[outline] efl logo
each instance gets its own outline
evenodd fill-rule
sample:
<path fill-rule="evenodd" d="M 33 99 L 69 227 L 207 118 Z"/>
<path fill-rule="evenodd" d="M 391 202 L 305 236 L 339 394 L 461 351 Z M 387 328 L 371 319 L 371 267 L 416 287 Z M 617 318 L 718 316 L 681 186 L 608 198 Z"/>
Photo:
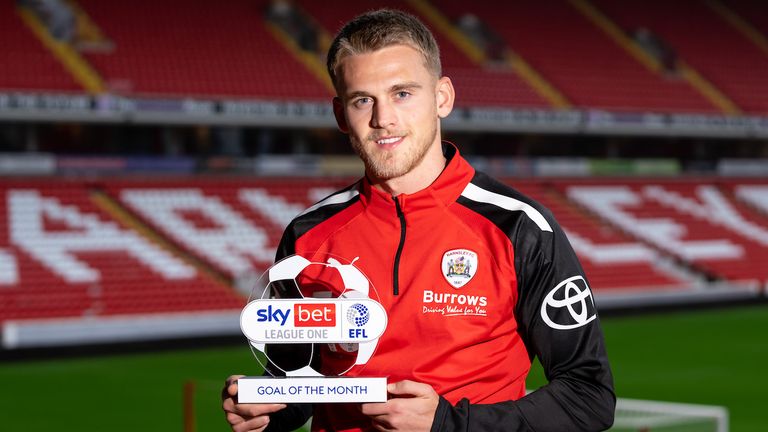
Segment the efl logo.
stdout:
<path fill-rule="evenodd" d="M 294 305 L 294 327 L 336 327 L 336 304 L 328 303 L 298 303 Z"/>
<path fill-rule="evenodd" d="M 249 302 L 241 312 L 240 325 L 244 335 L 254 344 L 304 343 L 353 343 L 370 342 L 380 337 L 386 328 L 387 315 L 382 305 L 375 301 L 367 298 L 343 299 L 315 299 L 311 301 L 295 299 L 260 299 Z"/>

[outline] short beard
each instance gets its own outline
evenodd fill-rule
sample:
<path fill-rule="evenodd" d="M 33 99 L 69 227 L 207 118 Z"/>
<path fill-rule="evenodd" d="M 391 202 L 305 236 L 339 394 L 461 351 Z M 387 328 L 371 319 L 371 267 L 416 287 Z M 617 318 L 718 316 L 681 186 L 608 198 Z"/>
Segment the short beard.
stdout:
<path fill-rule="evenodd" d="M 363 162 L 367 173 L 376 179 L 381 180 L 390 180 L 394 178 L 400 177 L 410 172 L 423 161 L 437 135 L 437 126 L 433 125 L 424 142 L 418 142 L 408 149 L 406 153 L 401 156 L 401 164 L 394 163 L 395 154 L 391 153 L 379 154 L 370 154 L 366 153 L 364 144 L 358 140 L 350 137 L 350 141 L 353 148 Z M 375 138 L 369 136 L 366 140 L 375 141 Z"/>

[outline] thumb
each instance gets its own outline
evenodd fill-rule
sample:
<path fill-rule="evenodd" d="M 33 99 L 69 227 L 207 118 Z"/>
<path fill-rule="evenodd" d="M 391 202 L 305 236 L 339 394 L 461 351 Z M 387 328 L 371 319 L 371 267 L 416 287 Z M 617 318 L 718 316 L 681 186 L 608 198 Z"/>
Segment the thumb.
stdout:
<path fill-rule="evenodd" d="M 244 375 L 233 375 L 228 377 L 226 381 L 224 389 L 224 393 L 228 396 L 233 396 L 237 395 L 238 389 L 238 379 L 244 377 Z"/>
<path fill-rule="evenodd" d="M 413 381 L 409 380 L 404 380 L 394 383 L 388 384 L 387 389 L 388 392 L 393 395 L 398 395 L 423 396 L 434 392 L 431 386 Z"/>

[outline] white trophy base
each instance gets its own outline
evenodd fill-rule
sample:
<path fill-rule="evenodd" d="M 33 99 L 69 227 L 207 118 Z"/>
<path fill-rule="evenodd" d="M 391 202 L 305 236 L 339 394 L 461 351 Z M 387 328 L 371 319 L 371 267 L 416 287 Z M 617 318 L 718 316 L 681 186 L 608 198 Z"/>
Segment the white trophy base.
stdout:
<path fill-rule="evenodd" d="M 352 403 L 387 402 L 387 379 L 383 377 L 243 377 L 238 380 L 238 403 Z"/>

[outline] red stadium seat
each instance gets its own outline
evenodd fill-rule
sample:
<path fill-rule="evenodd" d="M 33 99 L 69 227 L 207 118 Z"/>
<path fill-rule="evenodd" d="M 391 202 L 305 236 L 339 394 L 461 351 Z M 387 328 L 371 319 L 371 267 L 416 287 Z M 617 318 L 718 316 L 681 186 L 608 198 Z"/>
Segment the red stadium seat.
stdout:
<path fill-rule="evenodd" d="M 240 282 L 259 274 L 271 264 L 283 229 L 294 216 L 329 192 L 348 185 L 352 179 L 308 179 L 198 178 L 180 177 L 172 179 L 102 179 L 98 181 L 33 179 L 5 180 L 0 187 L 0 260 L 0 322 L 29 319 L 140 316 L 175 313 L 229 311 L 236 314 L 246 300 L 235 288 Z M 643 179 L 619 181 L 594 179 L 590 180 L 508 180 L 511 185 L 551 209 L 566 232 L 598 297 L 615 294 L 689 290 L 707 280 L 764 284 L 768 276 L 768 185 L 764 181 L 662 180 Z"/>
<path fill-rule="evenodd" d="M 692 281 L 680 272 L 673 272 L 664 266 L 662 257 L 652 248 L 634 239 L 612 226 L 602 222 L 569 201 L 554 189 L 542 182 L 530 183 L 509 182 L 512 186 L 543 204 L 552 211 L 567 234 L 571 243 L 580 259 L 593 289 L 599 293 L 623 290 L 642 290 L 681 289 L 691 285 Z"/>
<path fill-rule="evenodd" d="M 0 185 L 3 232 L 0 236 L 3 251 L 15 261 L 16 282 L 5 282 L 0 289 L 0 321 L 35 318 L 104 316 L 124 313 L 141 314 L 173 311 L 239 309 L 244 301 L 235 291 L 186 262 L 182 256 L 175 256 L 169 251 L 125 226 L 91 199 L 91 185 L 82 181 L 57 181 L 7 181 Z"/>
<path fill-rule="evenodd" d="M 82 0 L 79 4 L 106 37 L 115 43 L 112 52 L 87 52 L 83 54 L 113 93 L 177 98 L 190 96 L 290 100 L 327 101 L 333 94 L 320 77 L 299 61 L 269 30 L 263 15 L 269 2 L 231 1 L 217 4 L 208 0 L 191 5 L 181 0 L 154 2 L 143 0 L 128 3 Z M 467 13 L 478 16 L 575 108 L 617 111 L 675 113 L 721 113 L 719 109 L 683 78 L 668 77 L 649 70 L 566 0 L 545 0 L 533 2 L 462 2 L 455 0 L 434 0 L 430 3 L 442 18 L 454 23 Z M 594 4 L 607 18 L 628 32 L 640 27 L 650 28 L 667 42 L 680 56 L 746 113 L 768 114 L 768 56 L 761 47 L 703 2 L 688 0 L 676 2 L 650 1 L 619 2 L 594 0 Z M 459 106 L 551 108 L 553 104 L 509 68 L 476 65 L 429 16 L 425 16 L 410 3 L 400 0 L 387 5 L 414 13 L 432 26 L 442 51 L 445 74 L 455 79 Z M 7 59 L 0 81 L 1 89 L 84 91 L 53 55 L 35 38 L 8 3 L 0 21 L 0 55 Z M 341 23 L 356 14 L 382 5 L 372 2 L 344 0 L 332 8 L 312 0 L 295 2 L 329 35 L 333 35 Z M 732 0 L 724 4 L 765 38 L 767 23 L 764 3 L 750 0 Z"/>
<path fill-rule="evenodd" d="M 705 113 L 718 111 L 712 105 L 684 81 L 667 79 L 650 71 L 620 47 L 596 26 L 579 13 L 569 2 L 558 0 L 549 0 L 518 2 L 464 2 L 457 0 L 441 0 L 438 4 L 453 16 L 472 11 L 490 24 L 506 41 L 511 48 L 525 59 L 568 98 L 577 108 L 592 108 L 622 111 L 687 112 Z"/>
<path fill-rule="evenodd" d="M 0 74 L 0 91 L 14 90 L 19 91 L 41 90 L 54 91 L 83 92 L 84 90 L 25 25 L 16 11 L 15 2 L 10 1 L 0 3 L 0 63 L 2 67 Z"/>
<path fill-rule="evenodd" d="M 182 0 L 157 2 L 144 0 L 126 3 L 82 0 L 81 5 L 107 36 L 115 42 L 115 50 L 111 53 L 90 53 L 85 56 L 102 75 L 110 87 L 118 93 L 177 96 L 192 95 L 214 97 L 221 96 L 251 98 L 278 99 L 329 100 L 331 92 L 284 48 L 266 29 L 262 9 L 257 1 L 235 0 L 225 2 L 203 1 L 192 5 Z"/>
<path fill-rule="evenodd" d="M 471 60 L 439 29 L 431 26 L 440 47 L 444 74 L 452 78 L 458 95 L 457 104 L 463 106 L 510 106 L 540 108 L 547 108 L 551 105 L 529 85 L 511 70 L 500 68 L 486 68 L 476 64 Z M 307 0 L 297 2 L 316 19 L 329 35 L 336 34 L 340 23 L 377 6 L 374 2 L 347 0 L 335 3 L 335 7 L 329 8 L 321 2 Z M 419 17 L 430 26 L 430 21 L 416 10 L 406 1 L 401 0 L 387 3 L 387 7 L 403 10 Z M 437 9 L 443 11 L 441 5 L 437 5 Z"/>
<path fill-rule="evenodd" d="M 658 0 L 650 1 L 644 0 L 616 1 L 596 0 L 596 4 L 607 12 L 625 28 L 629 29 L 643 26 L 649 28 L 666 40 L 682 59 L 694 67 L 738 105 L 744 112 L 768 114 L 768 56 L 705 2 L 686 0 L 671 2 Z M 760 9 L 756 4 L 743 2 L 744 11 L 752 12 L 759 23 L 765 23 L 766 10 L 764 1 Z"/>
<path fill-rule="evenodd" d="M 711 278 L 734 282 L 749 281 L 761 286 L 768 280 L 768 267 L 761 264 L 766 262 L 768 243 L 768 223 L 764 217 L 748 209 L 716 182 L 669 180 L 665 181 L 648 181 L 629 183 L 611 182 L 566 186 L 562 187 L 568 197 L 624 231 L 649 244 Z"/>

